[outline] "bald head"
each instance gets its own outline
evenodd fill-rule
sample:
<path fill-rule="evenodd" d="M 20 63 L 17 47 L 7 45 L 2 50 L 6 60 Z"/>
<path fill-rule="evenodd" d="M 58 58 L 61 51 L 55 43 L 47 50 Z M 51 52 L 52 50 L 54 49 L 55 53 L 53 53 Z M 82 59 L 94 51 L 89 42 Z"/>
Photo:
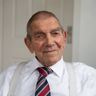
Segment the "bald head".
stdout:
<path fill-rule="evenodd" d="M 59 21 L 56 16 L 52 13 L 47 11 L 40 11 L 36 13 L 29 19 L 29 20 L 27 24 L 27 37 L 31 42 L 31 30 L 30 26 L 31 28 L 31 23 L 33 23 L 33 22 L 38 20 L 40 19 L 44 20 L 43 19 L 51 18 L 49 17 L 55 17 L 53 18 L 57 19 L 58 23 Z"/>

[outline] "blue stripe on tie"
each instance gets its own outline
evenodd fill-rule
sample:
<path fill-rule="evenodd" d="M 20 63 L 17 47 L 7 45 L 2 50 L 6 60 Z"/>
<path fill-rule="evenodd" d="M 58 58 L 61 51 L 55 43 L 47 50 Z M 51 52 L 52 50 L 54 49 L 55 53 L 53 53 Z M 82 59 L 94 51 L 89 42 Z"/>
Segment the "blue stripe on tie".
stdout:
<path fill-rule="evenodd" d="M 45 96 L 51 96 L 50 92 Z"/>
<path fill-rule="evenodd" d="M 42 67 L 43 70 L 46 71 L 47 74 L 51 73 L 50 72 L 46 67 Z"/>
<path fill-rule="evenodd" d="M 43 74 L 38 81 L 36 86 L 38 86 L 38 85 L 45 77 Z"/>
<path fill-rule="evenodd" d="M 36 94 L 38 94 L 48 83 L 46 79 L 45 80 L 41 86 L 36 90 Z"/>

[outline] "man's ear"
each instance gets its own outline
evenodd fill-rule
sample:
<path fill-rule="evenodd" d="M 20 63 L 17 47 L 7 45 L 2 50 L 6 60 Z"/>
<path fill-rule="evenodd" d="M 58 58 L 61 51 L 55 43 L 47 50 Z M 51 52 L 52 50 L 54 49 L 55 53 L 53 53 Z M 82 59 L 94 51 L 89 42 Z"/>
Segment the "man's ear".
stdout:
<path fill-rule="evenodd" d="M 34 51 L 34 50 L 30 41 L 28 38 L 25 38 L 24 41 L 30 52 L 33 53 Z"/>
<path fill-rule="evenodd" d="M 66 30 L 63 30 L 64 42 L 64 48 L 66 44 L 67 33 Z"/>

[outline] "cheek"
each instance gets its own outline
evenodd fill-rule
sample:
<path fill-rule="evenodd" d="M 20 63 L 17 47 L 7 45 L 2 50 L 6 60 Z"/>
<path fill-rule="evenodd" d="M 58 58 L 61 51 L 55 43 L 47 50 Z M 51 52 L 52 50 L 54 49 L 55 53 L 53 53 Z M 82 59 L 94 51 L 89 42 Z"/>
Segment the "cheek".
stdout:
<path fill-rule="evenodd" d="M 36 41 L 34 44 L 34 50 L 37 51 L 41 51 L 42 45 L 43 45 L 42 42 L 40 42 Z"/>
<path fill-rule="evenodd" d="M 57 44 L 59 48 L 63 48 L 64 46 L 64 41 L 62 37 L 61 38 L 57 38 L 56 41 Z"/>

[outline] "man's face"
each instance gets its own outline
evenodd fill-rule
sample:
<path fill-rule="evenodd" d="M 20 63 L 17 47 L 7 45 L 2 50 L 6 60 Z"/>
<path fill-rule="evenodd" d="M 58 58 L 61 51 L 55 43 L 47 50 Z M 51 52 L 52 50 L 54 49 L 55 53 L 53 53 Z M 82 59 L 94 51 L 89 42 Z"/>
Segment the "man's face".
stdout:
<path fill-rule="evenodd" d="M 51 18 L 44 19 L 40 19 L 32 22 L 31 26 L 31 30 L 32 34 L 30 45 L 31 43 L 31 47 L 30 51 L 34 51 L 37 58 L 40 62 L 42 64 L 46 67 L 50 66 L 54 64 L 60 60 L 62 56 L 63 50 L 64 46 L 65 48 L 66 38 L 66 32 L 61 30 L 61 28 L 59 22 L 53 17 L 49 17 Z"/>

